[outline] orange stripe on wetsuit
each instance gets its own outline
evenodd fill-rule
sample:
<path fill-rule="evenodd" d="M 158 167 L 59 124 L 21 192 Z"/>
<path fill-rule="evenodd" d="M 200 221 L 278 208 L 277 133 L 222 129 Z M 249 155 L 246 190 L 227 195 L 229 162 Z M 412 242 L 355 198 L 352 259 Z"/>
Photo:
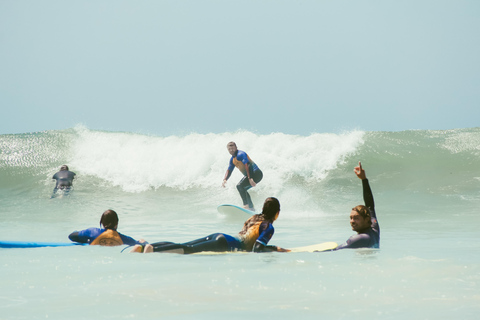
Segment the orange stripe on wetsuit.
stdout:
<path fill-rule="evenodd" d="M 248 176 L 247 173 L 246 167 L 244 163 L 246 161 L 248 161 L 248 166 L 251 171 L 252 172 L 256 170 L 258 170 L 258 166 L 255 163 L 244 151 L 238 150 L 236 155 L 231 157 L 231 164 L 228 168 L 230 172 L 233 170 L 233 165 L 241 171 L 243 175 Z"/>
<path fill-rule="evenodd" d="M 109 229 L 108 229 L 102 233 L 89 244 L 91 245 L 112 246 L 116 246 L 123 245 L 123 242 L 120 236 L 116 231 Z"/>

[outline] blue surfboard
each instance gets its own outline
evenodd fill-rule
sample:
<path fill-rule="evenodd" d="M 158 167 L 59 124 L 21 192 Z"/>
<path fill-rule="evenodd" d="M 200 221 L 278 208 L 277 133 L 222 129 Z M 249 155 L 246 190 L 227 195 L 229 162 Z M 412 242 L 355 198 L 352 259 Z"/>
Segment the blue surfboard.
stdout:
<path fill-rule="evenodd" d="M 68 242 L 46 242 L 14 241 L 4 241 L 0 240 L 0 248 L 29 248 L 50 247 L 61 247 L 70 246 L 85 245 L 84 243 Z"/>
<path fill-rule="evenodd" d="M 242 215 L 246 214 L 251 216 L 252 215 L 256 214 L 256 212 L 240 207 L 235 205 L 227 204 L 223 204 L 219 206 L 218 205 L 217 210 L 218 212 L 227 215 Z"/>

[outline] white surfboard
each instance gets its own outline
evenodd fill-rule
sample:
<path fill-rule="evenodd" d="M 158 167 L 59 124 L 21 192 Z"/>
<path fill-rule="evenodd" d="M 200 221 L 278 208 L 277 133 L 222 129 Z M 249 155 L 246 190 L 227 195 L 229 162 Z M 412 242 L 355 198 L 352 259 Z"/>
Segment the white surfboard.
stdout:
<path fill-rule="evenodd" d="M 244 215 L 246 214 L 251 216 L 252 215 L 256 214 L 256 212 L 234 205 L 228 204 L 224 204 L 217 207 L 218 212 L 227 215 Z"/>
<path fill-rule="evenodd" d="M 289 249 L 291 253 L 295 253 L 308 252 L 312 253 L 317 252 L 322 252 L 329 251 L 333 250 L 339 246 L 336 242 L 323 242 L 325 243 L 321 243 L 307 246 L 292 248 Z M 241 253 L 245 254 L 250 252 L 242 251 L 233 251 L 215 252 L 206 251 L 202 252 L 194 253 L 196 255 L 211 255 L 230 254 L 234 254 Z"/>
<path fill-rule="evenodd" d="M 320 243 L 318 244 L 300 247 L 290 249 L 291 251 L 289 252 L 318 252 L 329 251 L 333 250 L 339 246 L 336 242 L 323 242 L 325 243 Z"/>

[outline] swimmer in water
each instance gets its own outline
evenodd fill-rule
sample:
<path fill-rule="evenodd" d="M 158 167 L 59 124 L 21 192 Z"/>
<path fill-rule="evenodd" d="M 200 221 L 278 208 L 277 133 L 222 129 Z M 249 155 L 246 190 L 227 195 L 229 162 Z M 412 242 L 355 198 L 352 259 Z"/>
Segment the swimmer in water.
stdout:
<path fill-rule="evenodd" d="M 102 215 L 100 221 L 100 228 L 94 228 L 94 227 L 79 231 L 72 232 L 69 236 L 69 239 L 74 242 L 85 243 L 92 245 L 112 246 L 116 246 L 124 244 L 132 246 L 144 244 L 147 243 L 142 239 L 138 241 L 130 237 L 117 232 L 118 222 L 119 221 L 117 213 L 113 210 L 106 210 Z"/>
<path fill-rule="evenodd" d="M 358 166 L 353 169 L 358 178 L 362 180 L 363 194 L 365 205 L 359 205 L 353 208 L 350 214 L 350 223 L 353 231 L 357 231 L 357 234 L 350 237 L 345 243 L 338 246 L 335 250 L 351 248 L 379 248 L 380 240 L 380 230 L 375 211 L 374 199 L 365 171 L 362 167 L 361 162 L 359 162 Z"/>
<path fill-rule="evenodd" d="M 73 186 L 73 179 L 75 178 L 76 174 L 73 172 L 69 171 L 69 169 L 67 165 L 62 165 L 59 172 L 55 173 L 52 179 L 56 180 L 56 185 L 53 191 L 52 198 L 55 197 L 56 194 L 58 190 L 63 190 L 65 194 L 68 194 L 71 190 Z"/>
<path fill-rule="evenodd" d="M 216 252 L 238 251 L 269 252 L 273 251 L 286 252 L 290 250 L 271 245 L 267 245 L 274 233 L 273 223 L 278 217 L 280 213 L 280 202 L 275 198 L 271 197 L 266 199 L 263 208 L 262 213 L 254 215 L 245 222 L 243 228 L 236 237 L 222 233 L 215 233 L 203 238 L 184 243 L 160 242 L 145 245 L 143 252 L 158 252 L 188 254 L 196 253 L 205 251 Z M 131 251 L 142 252 L 137 247 Z"/>
<path fill-rule="evenodd" d="M 244 208 L 255 212 L 255 209 L 249 194 L 248 190 L 253 187 L 263 179 L 263 173 L 244 151 L 238 150 L 235 142 L 228 142 L 227 147 L 228 151 L 232 156 L 230 160 L 229 165 L 223 180 L 222 187 L 226 187 L 225 186 L 235 167 L 236 167 L 241 171 L 244 176 L 237 185 L 237 189 L 239 192 L 242 199 Z"/>

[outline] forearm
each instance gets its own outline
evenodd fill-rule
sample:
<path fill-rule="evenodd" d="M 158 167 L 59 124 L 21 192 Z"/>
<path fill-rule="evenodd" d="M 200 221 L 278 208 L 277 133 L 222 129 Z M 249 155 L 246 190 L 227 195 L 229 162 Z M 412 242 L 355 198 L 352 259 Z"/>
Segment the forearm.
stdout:
<path fill-rule="evenodd" d="M 232 171 L 228 170 L 227 170 L 225 174 L 224 179 L 226 181 L 228 180 L 232 173 Z"/>
<path fill-rule="evenodd" d="M 80 239 L 79 233 L 80 232 L 77 231 L 73 232 L 68 236 L 70 240 L 74 242 L 85 243 L 81 238 Z"/>
<path fill-rule="evenodd" d="M 251 178 L 249 164 L 247 163 L 245 163 L 245 167 L 246 173 L 247 178 L 249 179 Z"/>
<path fill-rule="evenodd" d="M 369 184 L 368 179 L 363 179 L 362 182 L 363 192 L 363 196 L 365 204 L 365 206 L 373 210 L 375 206 L 374 201 L 373 195 Z"/>
<path fill-rule="evenodd" d="M 258 242 L 256 242 L 253 249 L 254 252 L 287 252 L 291 250 L 281 248 L 281 247 L 270 245 L 264 245 Z"/>

